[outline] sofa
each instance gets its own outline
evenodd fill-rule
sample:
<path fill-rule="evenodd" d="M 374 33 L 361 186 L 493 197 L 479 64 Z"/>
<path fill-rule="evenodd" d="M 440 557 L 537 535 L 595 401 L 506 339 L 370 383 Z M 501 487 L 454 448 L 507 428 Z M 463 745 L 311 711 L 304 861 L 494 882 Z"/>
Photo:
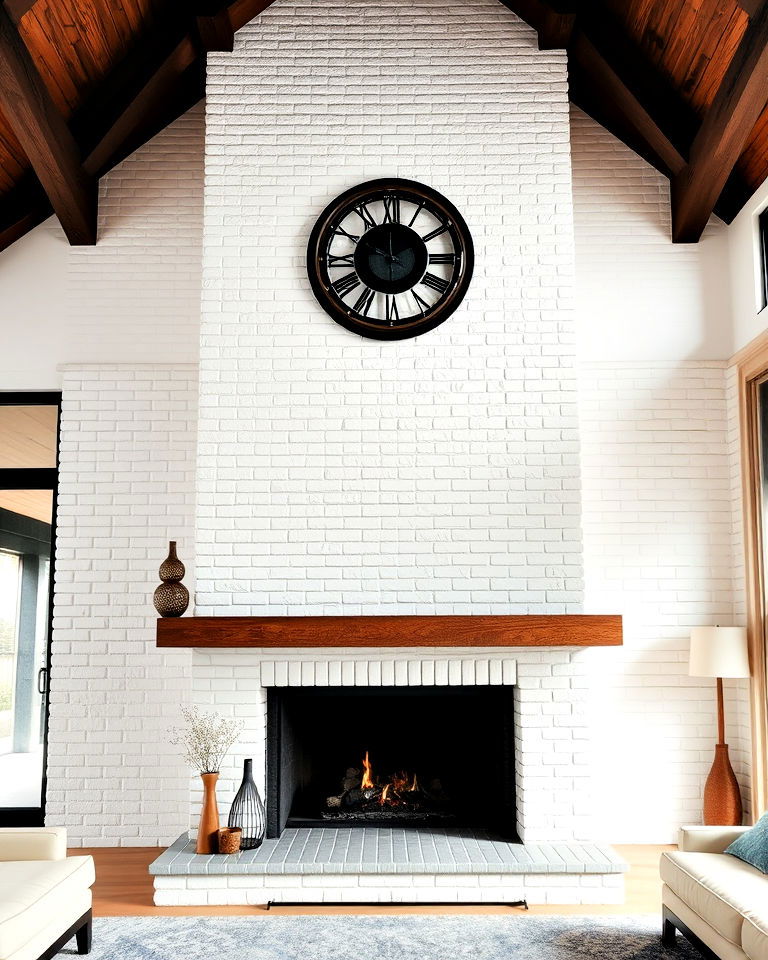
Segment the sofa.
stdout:
<path fill-rule="evenodd" d="M 74 936 L 80 954 L 89 953 L 91 944 L 91 887 L 95 879 L 93 858 L 89 856 L 66 857 L 66 831 L 61 828 L 0 828 L 0 960 L 49 960 Z"/>
<path fill-rule="evenodd" d="M 660 868 L 662 882 L 663 926 L 662 941 L 667 946 L 674 945 L 677 930 L 696 946 L 704 956 L 713 960 L 768 960 L 768 876 L 723 851 L 749 827 L 696 827 L 684 827 L 680 832 L 678 851 L 662 853 Z"/>

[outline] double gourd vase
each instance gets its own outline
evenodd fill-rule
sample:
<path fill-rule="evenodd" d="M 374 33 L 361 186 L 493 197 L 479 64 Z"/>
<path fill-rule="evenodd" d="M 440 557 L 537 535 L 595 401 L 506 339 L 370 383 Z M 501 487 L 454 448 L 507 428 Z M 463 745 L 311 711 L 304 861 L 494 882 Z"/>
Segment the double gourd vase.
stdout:
<path fill-rule="evenodd" d="M 161 617 L 179 617 L 186 611 L 189 604 L 189 593 L 186 587 L 180 582 L 185 574 L 185 567 L 182 561 L 178 558 L 176 550 L 176 541 L 169 541 L 169 554 L 159 567 L 159 575 L 162 582 L 154 592 L 153 600 L 155 608 Z"/>

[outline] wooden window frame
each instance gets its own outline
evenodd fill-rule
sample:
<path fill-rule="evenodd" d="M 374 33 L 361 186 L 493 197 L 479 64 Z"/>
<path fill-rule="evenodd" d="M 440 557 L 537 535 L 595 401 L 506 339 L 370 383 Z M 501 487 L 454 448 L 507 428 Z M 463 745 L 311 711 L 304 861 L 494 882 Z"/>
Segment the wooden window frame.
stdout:
<path fill-rule="evenodd" d="M 737 367 L 740 429 L 740 443 L 746 594 L 746 608 L 751 672 L 750 693 L 752 746 L 751 806 L 753 821 L 768 808 L 768 675 L 767 664 L 768 604 L 766 600 L 766 571 L 761 506 L 760 443 L 759 426 L 759 386 L 768 376 L 768 330 L 732 358 Z"/>

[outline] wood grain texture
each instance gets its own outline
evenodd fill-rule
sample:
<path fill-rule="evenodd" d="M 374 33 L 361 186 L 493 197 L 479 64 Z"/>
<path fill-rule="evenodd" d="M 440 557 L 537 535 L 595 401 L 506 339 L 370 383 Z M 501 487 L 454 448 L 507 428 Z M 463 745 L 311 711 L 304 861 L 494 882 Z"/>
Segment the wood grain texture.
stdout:
<path fill-rule="evenodd" d="M 4 7 L 0 5 L 0 105 L 62 225 L 71 244 L 93 244 L 96 240 L 97 185 L 80 166 L 79 150 L 64 119 L 50 98 L 48 91 L 17 29 Z"/>
<path fill-rule="evenodd" d="M 645 845 L 615 846 L 616 852 L 631 865 L 626 877 L 626 902 L 618 905 L 561 905 L 553 904 L 532 906 L 527 913 L 521 909 L 492 905 L 454 905 L 424 906 L 372 905 L 368 906 L 314 905 L 287 907 L 273 907 L 269 915 L 279 916 L 312 914 L 327 915 L 349 914 L 386 916 L 401 915 L 466 915 L 513 914 L 522 918 L 533 915 L 588 915 L 661 913 L 661 883 L 659 877 L 659 858 L 663 851 L 677 849 L 673 846 Z M 149 864 L 163 851 L 157 847 L 99 848 L 74 848 L 69 851 L 72 856 L 87 854 L 94 856 L 96 868 L 96 880 L 93 890 L 93 913 L 98 917 L 121 916 L 209 916 L 264 915 L 261 906 L 154 907 L 152 879 L 148 872 Z"/>
<path fill-rule="evenodd" d="M 764 560 L 763 523 L 761 502 L 760 437 L 758 413 L 758 388 L 761 381 L 768 376 L 768 339 L 762 335 L 740 352 L 738 366 L 741 471 L 747 604 L 747 622 L 751 676 L 750 689 L 752 747 L 751 782 L 751 807 L 753 819 L 768 808 L 768 662 L 765 625 L 768 612 L 766 601 L 766 574 Z"/>
<path fill-rule="evenodd" d="M 0 0 L 18 29 L 54 106 L 70 126 L 87 170 L 99 177 L 131 152 L 202 96 L 206 50 L 230 50 L 235 32 L 270 6 L 272 0 L 71 0 Z M 680 157 L 686 158 L 694 135 L 688 112 L 695 118 L 695 129 L 719 95 L 731 63 L 737 59 L 747 33 L 758 23 L 766 5 L 756 0 L 596 0 L 500 0 L 537 29 L 540 48 L 570 48 L 580 33 L 600 54 L 582 50 L 582 59 L 572 55 L 570 83 L 573 101 L 667 176 L 685 176 Z M 715 212 L 729 223 L 768 174 L 768 115 L 764 112 L 743 140 L 742 154 L 725 170 L 709 171 L 715 179 L 705 182 L 706 192 L 717 194 Z M 23 151 L 15 149 L 10 124 L 0 113 L 0 204 L 23 185 L 28 167 Z M 0 250 L 43 219 L 45 207 L 31 189 L 26 207 L 11 218 L 0 215 Z M 165 54 L 156 57 L 158 40 Z"/>
<path fill-rule="evenodd" d="M 706 112 L 700 129 L 691 146 L 689 163 L 672 181 L 673 241 L 678 242 L 695 242 L 699 239 L 720 195 L 746 146 L 768 100 L 768 4 L 764 4 L 755 18 L 751 19 L 713 99 Z"/>
<path fill-rule="evenodd" d="M 618 615 L 435 616 L 230 617 L 196 617 L 158 619 L 157 624 L 157 643 L 159 647 L 255 647 L 259 648 L 336 647 L 436 647 L 617 646 L 622 644 L 622 618 Z"/>

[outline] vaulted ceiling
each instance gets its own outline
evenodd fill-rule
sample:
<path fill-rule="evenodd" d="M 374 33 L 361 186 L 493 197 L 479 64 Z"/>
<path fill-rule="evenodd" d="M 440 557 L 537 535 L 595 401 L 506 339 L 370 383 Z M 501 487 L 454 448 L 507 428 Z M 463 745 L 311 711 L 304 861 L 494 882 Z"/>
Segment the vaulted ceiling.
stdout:
<path fill-rule="evenodd" d="M 231 50 L 235 32 L 270 5 L 270 0 L 0 0 L 0 250 L 8 246 L 55 211 L 71 244 L 96 242 L 97 179 L 204 96 L 206 51 Z M 713 210 L 728 223 L 768 176 L 768 3 L 761 0 L 500 0 L 536 29 L 540 48 L 567 48 L 571 100 L 670 178 L 673 239 L 679 243 L 698 240 Z"/>

